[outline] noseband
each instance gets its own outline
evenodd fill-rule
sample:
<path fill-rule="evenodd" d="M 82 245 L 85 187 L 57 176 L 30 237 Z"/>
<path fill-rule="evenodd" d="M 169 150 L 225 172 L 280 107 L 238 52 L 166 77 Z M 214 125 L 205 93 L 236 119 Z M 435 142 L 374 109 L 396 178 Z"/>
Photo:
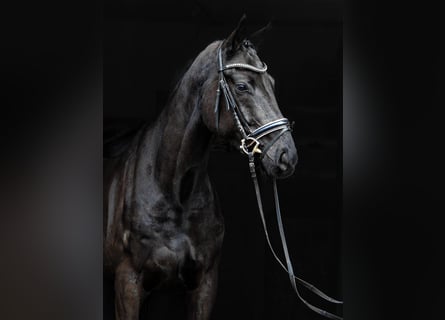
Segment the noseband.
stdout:
<path fill-rule="evenodd" d="M 221 90 L 226 102 L 227 110 L 231 111 L 236 125 L 242 137 L 240 148 L 245 154 L 256 153 L 264 155 L 271 146 L 287 131 L 291 131 L 291 127 L 288 119 L 284 118 L 278 119 L 267 123 L 252 131 L 236 102 L 229 86 L 225 78 L 224 71 L 230 69 L 235 69 L 246 70 L 261 74 L 267 72 L 267 65 L 263 62 L 263 67 L 259 68 L 248 64 L 238 63 L 223 65 L 221 45 L 218 49 L 218 62 L 219 68 L 218 70 L 219 78 L 214 111 L 216 115 L 216 128 L 219 128 L 219 118 L 220 110 L 219 110 Z M 262 149 L 263 145 L 260 141 L 260 139 L 276 131 L 280 131 L 278 135 L 268 144 Z"/>
<path fill-rule="evenodd" d="M 329 302 L 337 304 L 342 304 L 343 302 L 330 297 L 311 284 L 300 278 L 294 275 L 293 267 L 289 255 L 281 215 L 277 188 L 276 179 L 272 178 L 273 182 L 275 206 L 279 231 L 287 267 L 283 263 L 274 250 L 270 240 L 267 228 L 255 166 L 254 158 L 256 153 L 263 157 L 271 146 L 286 132 L 292 130 L 291 126 L 287 118 L 278 119 L 267 123 L 251 131 L 246 120 L 236 102 L 224 75 L 224 71 L 230 69 L 235 69 L 246 70 L 262 74 L 267 71 L 267 66 L 263 62 L 263 67 L 259 68 L 248 64 L 238 63 L 223 65 L 222 56 L 222 52 L 221 45 L 218 50 L 219 79 L 215 104 L 216 124 L 217 130 L 219 125 L 219 109 L 220 95 L 222 90 L 227 106 L 227 110 L 231 110 L 236 125 L 242 137 L 240 148 L 249 158 L 249 166 L 251 175 L 254 185 L 259 211 L 268 245 L 274 257 L 285 271 L 288 273 L 291 284 L 298 297 L 308 308 L 321 315 L 331 319 L 342 320 L 342 318 L 334 314 L 330 313 L 307 302 L 300 294 L 296 284 L 297 282 L 304 286 L 315 294 Z M 262 138 L 276 131 L 280 132 L 265 146 L 260 142 Z"/>

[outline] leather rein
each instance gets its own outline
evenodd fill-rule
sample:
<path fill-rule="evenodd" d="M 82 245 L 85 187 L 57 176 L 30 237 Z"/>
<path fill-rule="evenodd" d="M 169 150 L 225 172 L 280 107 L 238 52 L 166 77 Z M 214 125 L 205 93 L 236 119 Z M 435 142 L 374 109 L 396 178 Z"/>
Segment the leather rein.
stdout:
<path fill-rule="evenodd" d="M 231 111 L 236 125 L 242 137 L 241 141 L 240 148 L 249 158 L 249 167 L 256 194 L 257 202 L 260 215 L 267 243 L 274 257 L 285 271 L 288 273 L 291 284 L 298 297 L 308 308 L 321 315 L 331 319 L 342 320 L 343 318 L 315 306 L 303 299 L 297 287 L 297 282 L 305 287 L 318 296 L 327 301 L 336 304 L 343 304 L 343 302 L 330 297 L 311 284 L 300 278 L 294 275 L 293 266 L 289 256 L 281 215 L 276 179 L 272 178 L 273 183 L 275 207 L 277 220 L 282 246 L 286 261 L 287 268 L 274 250 L 270 240 L 262 204 L 261 195 L 255 167 L 255 154 L 259 154 L 262 158 L 271 146 L 286 132 L 292 130 L 289 120 L 285 118 L 278 119 L 265 124 L 253 130 L 250 129 L 247 122 L 238 106 L 224 75 L 224 71 L 230 69 L 235 69 L 246 70 L 258 73 L 265 73 L 267 70 L 267 65 L 263 62 L 263 67 L 259 68 L 248 64 L 238 63 L 224 65 L 222 58 L 222 44 L 218 49 L 218 70 L 219 78 L 214 111 L 216 115 L 216 127 L 218 130 L 219 120 L 219 114 L 220 96 L 222 91 L 226 103 L 227 109 Z M 269 143 L 263 147 L 260 139 L 279 130 L 279 132 Z"/>

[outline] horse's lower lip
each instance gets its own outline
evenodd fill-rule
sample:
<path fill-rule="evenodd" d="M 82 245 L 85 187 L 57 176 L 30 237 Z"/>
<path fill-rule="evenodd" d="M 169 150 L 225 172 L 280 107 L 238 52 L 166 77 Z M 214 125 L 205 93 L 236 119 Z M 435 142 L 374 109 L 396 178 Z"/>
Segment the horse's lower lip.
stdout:
<path fill-rule="evenodd" d="M 292 175 L 294 171 L 293 169 L 290 169 L 286 171 L 280 171 L 276 176 L 276 178 L 282 179 L 287 178 Z"/>
<path fill-rule="evenodd" d="M 282 179 L 287 178 L 293 174 L 295 169 L 291 166 L 285 165 L 269 166 L 271 167 L 266 166 L 268 165 L 262 164 L 261 169 L 262 167 L 263 172 L 267 174 L 267 175 L 278 179 Z"/>

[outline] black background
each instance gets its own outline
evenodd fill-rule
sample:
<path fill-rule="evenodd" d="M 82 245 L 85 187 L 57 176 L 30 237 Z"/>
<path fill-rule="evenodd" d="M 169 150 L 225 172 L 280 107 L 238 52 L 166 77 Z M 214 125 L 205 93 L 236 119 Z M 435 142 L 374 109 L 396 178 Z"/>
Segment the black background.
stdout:
<path fill-rule="evenodd" d="M 169 94 L 188 62 L 214 40 L 223 39 L 232 32 L 243 13 L 247 13 L 247 31 L 251 34 L 271 21 L 273 26 L 258 49 L 260 57 L 268 64 L 270 74 L 276 79 L 276 95 L 283 114 L 295 122 L 294 138 L 299 154 L 299 163 L 293 177 L 279 182 L 280 197 L 290 251 L 297 274 L 335 297 L 341 297 L 340 241 L 341 135 L 342 69 L 342 25 L 341 6 L 339 2 L 303 3 L 285 11 L 286 3 L 278 1 L 256 8 L 253 2 L 238 6 L 236 1 L 215 2 L 169 1 L 147 4 L 137 1 L 116 1 L 106 5 L 105 17 L 104 68 L 104 122 L 106 137 L 118 132 L 141 121 L 153 122 L 164 106 Z M 241 154 L 214 150 L 211 156 L 209 172 L 221 200 L 226 227 L 218 293 L 212 319 L 271 319 L 319 318 L 300 302 L 290 286 L 288 277 L 274 259 L 266 245 L 246 160 Z M 146 306 L 148 317 L 154 319 L 176 319 L 183 311 L 181 305 L 158 297 L 151 297 Z M 262 187 L 275 246 L 282 256 L 274 215 L 271 182 L 265 180 Z M 317 304 L 320 300 L 304 292 L 304 297 Z M 105 310 L 113 310 L 110 298 L 105 303 Z M 105 294 L 111 291 L 105 282 Z M 328 310 L 339 312 L 334 307 Z"/>
<path fill-rule="evenodd" d="M 328 289 L 338 290 L 345 300 L 344 315 L 346 319 L 436 319 L 441 317 L 441 304 L 444 299 L 443 230 L 443 126 L 443 4 L 430 1 L 419 3 L 398 3 L 394 1 L 346 2 L 343 8 L 343 196 L 341 228 L 333 227 L 334 237 L 341 232 L 341 268 L 337 269 L 340 274 L 326 276 L 316 270 L 304 270 L 305 275 Z M 104 3 L 43 2 L 9 2 L 2 5 L 1 16 L 1 129 L 0 211 L 1 279 L 0 308 L 4 319 L 100 319 L 103 315 L 101 224 L 102 181 L 103 83 L 107 78 L 102 72 L 108 26 L 103 21 Z M 308 254 L 303 244 L 311 238 L 303 233 L 293 233 L 302 238 L 292 244 L 299 246 L 292 254 L 299 268 L 316 265 L 326 257 L 301 256 L 301 252 Z M 270 37 L 260 53 L 281 85 L 278 73 L 284 70 L 271 60 L 279 49 L 270 46 Z M 295 2 L 275 6 L 273 1 L 266 9 L 276 15 L 309 15 L 308 11 L 293 11 L 299 4 Z M 254 20 L 268 21 L 259 1 L 242 9 Z M 239 17 L 229 17 L 217 34 L 209 33 L 209 41 L 225 36 Z M 285 105 L 283 100 L 288 91 L 279 87 L 279 102 L 286 115 L 293 118 L 292 109 L 306 103 Z M 196 46 L 190 56 L 183 56 L 176 72 L 203 47 Z M 241 168 L 246 163 L 235 155 L 227 163 Z M 273 302 L 257 300 L 257 308 L 273 309 Z M 239 286 L 228 294 L 256 294 Z M 295 43 L 285 41 L 288 50 L 299 51 Z M 280 193 L 295 192 L 283 184 Z M 289 285 L 283 280 L 283 288 L 277 292 L 284 293 Z M 304 309 L 289 296 L 288 302 Z M 300 146 L 301 169 L 305 160 Z M 226 248 L 235 240 L 226 237 Z M 304 310 L 308 319 L 318 317 Z M 290 184 L 301 183 L 296 179 L 289 179 Z M 282 213 L 287 214 L 294 209 L 285 208 Z M 342 279 L 341 285 L 328 283 Z M 272 263 L 265 253 L 263 261 Z M 255 284 L 251 278 L 242 281 Z M 229 318 L 236 317 L 236 309 Z M 276 267 L 259 263 L 264 267 Z"/>

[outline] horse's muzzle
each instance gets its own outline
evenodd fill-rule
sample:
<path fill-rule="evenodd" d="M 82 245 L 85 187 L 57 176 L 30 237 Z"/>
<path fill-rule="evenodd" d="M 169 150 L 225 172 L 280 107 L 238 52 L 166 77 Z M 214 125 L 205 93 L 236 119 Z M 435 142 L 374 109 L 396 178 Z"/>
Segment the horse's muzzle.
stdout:
<path fill-rule="evenodd" d="M 296 148 L 290 132 L 286 132 L 279 140 L 277 140 L 274 144 L 267 152 L 262 159 L 262 165 L 268 175 L 272 176 L 279 179 L 286 178 L 292 175 L 294 171 L 296 165 L 298 161 L 298 156 Z"/>

